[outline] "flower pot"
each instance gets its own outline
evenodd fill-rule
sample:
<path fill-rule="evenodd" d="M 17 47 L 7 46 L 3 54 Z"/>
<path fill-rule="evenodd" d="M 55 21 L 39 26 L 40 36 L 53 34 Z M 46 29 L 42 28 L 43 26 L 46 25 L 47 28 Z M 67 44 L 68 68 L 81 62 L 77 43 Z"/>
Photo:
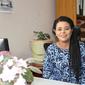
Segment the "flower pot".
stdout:
<path fill-rule="evenodd" d="M 45 53 L 45 51 L 44 44 L 47 43 L 52 43 L 52 41 L 50 40 L 33 40 L 32 43 L 32 57 L 40 61 L 43 61 Z"/>

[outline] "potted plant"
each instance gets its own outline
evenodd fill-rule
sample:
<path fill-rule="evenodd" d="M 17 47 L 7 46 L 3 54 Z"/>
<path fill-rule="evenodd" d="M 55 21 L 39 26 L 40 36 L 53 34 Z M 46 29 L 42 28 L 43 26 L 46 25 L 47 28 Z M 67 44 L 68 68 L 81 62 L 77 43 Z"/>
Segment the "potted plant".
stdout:
<path fill-rule="evenodd" d="M 50 39 L 50 35 L 47 33 L 45 33 L 41 31 L 37 32 L 39 31 L 33 31 L 37 37 L 37 40 L 46 40 Z"/>
<path fill-rule="evenodd" d="M 29 85 L 27 84 L 31 85 L 32 81 L 33 83 L 34 77 L 32 73 L 32 72 L 41 73 L 43 72 L 39 71 L 41 70 L 33 66 L 29 63 L 30 61 L 30 59 L 27 59 L 19 58 L 15 56 L 9 55 L 11 56 L 5 55 L 0 55 L 0 85 Z"/>
<path fill-rule="evenodd" d="M 45 52 L 44 45 L 46 43 L 52 43 L 50 36 L 48 33 L 45 33 L 41 31 L 33 31 L 34 35 L 35 33 L 36 39 L 35 38 L 32 42 L 32 57 L 38 61 L 41 62 L 43 62 Z"/>

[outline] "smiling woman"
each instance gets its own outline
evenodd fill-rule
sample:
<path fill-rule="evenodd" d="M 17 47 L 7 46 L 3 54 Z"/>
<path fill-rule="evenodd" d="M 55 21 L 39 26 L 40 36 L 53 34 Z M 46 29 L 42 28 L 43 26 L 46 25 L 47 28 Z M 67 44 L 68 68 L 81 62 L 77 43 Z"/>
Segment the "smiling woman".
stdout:
<path fill-rule="evenodd" d="M 71 18 L 70 18 L 66 16 L 61 16 L 54 20 L 53 27 L 53 29 L 52 30 L 57 39 L 56 42 L 53 43 L 49 46 L 48 47 L 46 51 L 45 58 L 44 56 L 43 72 L 43 77 L 47 79 L 49 79 L 61 81 L 73 83 L 78 84 L 85 84 L 85 72 L 84 68 L 85 70 L 85 64 L 84 66 L 85 62 L 84 58 L 85 56 L 85 43 L 79 41 L 79 37 L 78 35 L 79 29 L 75 28 L 75 26 Z"/>

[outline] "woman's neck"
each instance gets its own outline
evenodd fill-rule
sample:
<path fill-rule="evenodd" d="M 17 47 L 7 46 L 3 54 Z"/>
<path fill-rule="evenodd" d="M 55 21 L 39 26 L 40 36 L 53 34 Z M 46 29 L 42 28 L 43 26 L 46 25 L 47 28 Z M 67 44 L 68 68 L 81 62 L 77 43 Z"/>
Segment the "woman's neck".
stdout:
<path fill-rule="evenodd" d="M 68 49 L 69 49 L 69 47 L 70 43 L 68 42 L 56 42 L 56 44 L 59 48 Z"/>

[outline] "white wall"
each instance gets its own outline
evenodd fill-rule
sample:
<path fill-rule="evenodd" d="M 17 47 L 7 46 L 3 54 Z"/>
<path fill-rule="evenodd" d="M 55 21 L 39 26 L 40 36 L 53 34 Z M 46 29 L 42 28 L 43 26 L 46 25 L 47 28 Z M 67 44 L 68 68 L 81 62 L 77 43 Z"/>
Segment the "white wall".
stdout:
<path fill-rule="evenodd" d="M 43 31 L 48 33 L 52 36 L 51 32 L 52 26 L 53 21 L 55 17 L 55 0 L 12 0 L 13 2 L 13 11 L 10 13 L 0 13 L 0 38 L 7 37 L 9 41 L 10 50 L 12 54 L 18 56 L 18 57 L 22 57 L 26 58 L 27 57 L 31 57 L 31 42 L 29 41 L 32 41 L 34 37 L 33 34 L 33 32 L 34 30 L 39 31 Z"/>

